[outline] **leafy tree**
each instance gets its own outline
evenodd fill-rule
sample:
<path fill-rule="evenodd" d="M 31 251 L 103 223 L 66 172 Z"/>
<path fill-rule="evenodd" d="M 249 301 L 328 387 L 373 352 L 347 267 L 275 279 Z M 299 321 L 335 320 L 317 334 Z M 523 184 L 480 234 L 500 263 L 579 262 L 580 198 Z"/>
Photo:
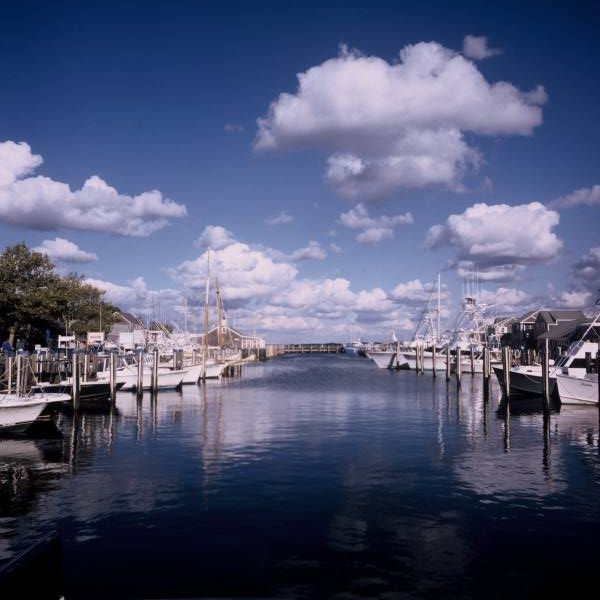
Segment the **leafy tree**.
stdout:
<path fill-rule="evenodd" d="M 8 338 L 12 346 L 17 337 L 24 339 L 29 344 L 44 341 L 48 330 L 54 335 L 68 331 L 82 336 L 87 330 L 99 330 L 100 315 L 102 312 L 102 329 L 108 331 L 114 321 L 115 307 L 103 300 L 104 293 L 91 285 L 84 282 L 81 277 L 73 274 L 63 278 L 57 274 L 52 263 L 46 255 L 29 250 L 25 244 L 21 243 L 8 247 L 0 256 L 0 331 L 3 340 Z"/>

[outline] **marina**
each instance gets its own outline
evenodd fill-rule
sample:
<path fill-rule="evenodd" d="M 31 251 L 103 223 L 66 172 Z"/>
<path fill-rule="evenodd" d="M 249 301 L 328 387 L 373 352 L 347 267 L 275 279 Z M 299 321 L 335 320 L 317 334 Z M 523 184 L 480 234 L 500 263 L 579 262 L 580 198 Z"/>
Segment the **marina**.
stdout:
<path fill-rule="evenodd" d="M 57 413 L 55 427 L 59 435 L 0 440 L 2 523 L 0 566 L 44 535 L 54 532 L 61 542 L 61 592 L 66 598 L 247 596 L 254 597 L 327 597 L 347 591 L 370 597 L 401 589 L 410 596 L 455 596 L 506 595 L 525 598 L 584 583 L 593 570 L 600 515 L 596 500 L 599 489 L 598 408 L 554 406 L 545 412 L 541 402 L 505 404 L 498 384 L 492 379 L 487 401 L 481 376 L 464 378 L 460 387 L 439 377 L 378 369 L 367 359 L 356 355 L 290 355 L 246 367 L 242 376 L 142 397 L 123 392 L 100 412 Z M 576 538 L 577 554 L 560 552 Z M 111 556 L 111 577 L 106 577 L 105 556 Z M 575 584 L 570 574 L 575 568 L 580 574 Z"/>
<path fill-rule="evenodd" d="M 511 1 L 501 3 L 387 2 L 301 3 L 241 2 L 0 0 L 0 116 L 0 599 L 65 600 L 545 600 L 594 594 L 600 555 L 600 240 L 598 235 L 600 124 L 600 3 Z"/>

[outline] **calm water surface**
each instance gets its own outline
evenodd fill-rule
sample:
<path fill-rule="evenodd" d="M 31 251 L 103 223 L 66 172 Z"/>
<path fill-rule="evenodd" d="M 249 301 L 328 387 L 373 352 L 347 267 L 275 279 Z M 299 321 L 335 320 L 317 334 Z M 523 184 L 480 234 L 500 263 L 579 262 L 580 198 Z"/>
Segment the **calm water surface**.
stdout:
<path fill-rule="evenodd" d="M 139 403 L 132 394 L 119 393 L 115 409 L 57 415 L 56 439 L 0 439 L 0 565 L 46 532 L 56 530 L 61 538 L 66 598 L 264 597 L 314 598 L 525 597 L 571 587 L 594 571 L 600 557 L 600 458 L 597 408 L 564 408 L 545 419 L 536 402 L 527 406 L 514 402 L 507 411 L 494 384 L 489 402 L 483 400 L 481 377 L 465 376 L 460 394 L 441 377 L 378 370 L 369 360 L 354 357 L 304 355 L 246 367 L 242 377 L 159 395 L 154 403 L 147 394 Z"/>

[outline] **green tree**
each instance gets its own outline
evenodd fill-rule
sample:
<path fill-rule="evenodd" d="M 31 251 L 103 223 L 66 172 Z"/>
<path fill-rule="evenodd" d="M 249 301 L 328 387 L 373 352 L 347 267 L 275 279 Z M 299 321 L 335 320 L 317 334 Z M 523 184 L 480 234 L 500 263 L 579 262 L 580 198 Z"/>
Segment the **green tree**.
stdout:
<path fill-rule="evenodd" d="M 31 344 L 45 339 L 46 329 L 55 334 L 67 331 L 81 336 L 88 330 L 98 331 L 100 326 L 100 315 L 102 315 L 102 330 L 108 331 L 114 322 L 115 307 L 103 300 L 104 293 L 93 286 L 84 282 L 80 276 L 74 274 L 64 277 L 58 275 L 48 257 L 40 253 L 29 250 L 25 244 L 21 243 L 7 248 L 0 256 L 0 331 L 3 339 L 8 338 L 13 346 L 16 337 L 22 338 Z"/>

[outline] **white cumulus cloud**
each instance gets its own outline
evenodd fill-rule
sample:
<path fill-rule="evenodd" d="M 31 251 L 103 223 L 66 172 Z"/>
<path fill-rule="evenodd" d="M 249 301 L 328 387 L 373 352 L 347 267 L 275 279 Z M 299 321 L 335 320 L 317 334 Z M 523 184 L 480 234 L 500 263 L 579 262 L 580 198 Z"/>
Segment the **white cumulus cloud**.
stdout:
<path fill-rule="evenodd" d="M 224 248 L 236 241 L 232 233 L 232 232 L 221 226 L 216 225 L 207 225 L 194 245 L 205 248 L 210 248 L 214 250 L 219 250 Z"/>
<path fill-rule="evenodd" d="M 324 260 L 327 256 L 326 252 L 317 241 L 311 240 L 306 246 L 298 249 L 291 253 L 289 257 L 293 262 L 309 260 Z"/>
<path fill-rule="evenodd" d="M 99 259 L 95 253 L 85 251 L 80 249 L 78 245 L 64 238 L 57 237 L 53 240 L 45 240 L 37 247 L 33 248 L 33 250 L 47 255 L 52 260 L 67 263 L 88 263 Z"/>
<path fill-rule="evenodd" d="M 497 48 L 490 48 L 488 45 L 488 41 L 486 36 L 482 36 L 466 35 L 463 41 L 463 55 L 474 60 L 482 60 L 502 53 L 502 50 Z"/>
<path fill-rule="evenodd" d="M 129 196 L 120 193 L 95 174 L 87 179 L 80 190 L 72 190 L 68 184 L 55 181 L 45 176 L 27 176 L 42 163 L 42 157 L 31 154 L 31 148 L 26 143 L 0 142 L 0 220 L 13 225 L 42 230 L 68 229 L 114 233 L 129 236 L 147 236 L 164 227 L 173 219 L 187 216 L 186 207 L 166 198 L 157 190 L 144 192 L 136 196 Z"/>
<path fill-rule="evenodd" d="M 507 279 L 515 276 L 521 266 L 547 262 L 555 258 L 562 247 L 562 242 L 552 230 L 559 222 L 559 214 L 536 201 L 525 205 L 511 206 L 505 204 L 489 205 L 482 203 L 473 205 L 460 214 L 450 215 L 445 224 L 434 225 L 428 230 L 425 245 L 431 249 L 449 246 L 456 248 L 458 253 L 458 266 L 463 261 L 472 261 L 476 266 L 478 271 L 484 274 L 484 279 L 492 280 L 486 270 L 499 272 Z"/>
<path fill-rule="evenodd" d="M 348 197 L 381 195 L 399 187 L 420 187 L 436 183 L 461 190 L 461 179 L 468 168 L 477 168 L 482 160 L 479 151 L 467 143 L 463 134 L 496 135 L 529 135 L 542 121 L 541 105 L 547 100 L 542 86 L 531 92 L 523 92 L 508 82 L 489 83 L 473 62 L 435 42 L 410 45 L 401 50 L 399 62 L 391 62 L 342 47 L 339 55 L 298 75 L 297 93 L 283 93 L 270 104 L 267 116 L 258 120 L 258 130 L 254 144 L 256 150 L 308 147 L 325 148 L 330 154 L 327 163 L 326 178 L 336 191 Z"/>
<path fill-rule="evenodd" d="M 367 208 L 363 203 L 359 203 L 355 207 L 344 213 L 340 213 L 339 222 L 342 226 L 351 229 L 358 229 L 363 230 L 356 236 L 356 240 L 365 244 L 375 244 L 386 239 L 390 239 L 394 237 L 394 227 L 404 224 L 412 224 L 414 220 L 411 213 L 409 212 L 392 216 L 383 215 L 376 217 L 370 216 Z"/>

